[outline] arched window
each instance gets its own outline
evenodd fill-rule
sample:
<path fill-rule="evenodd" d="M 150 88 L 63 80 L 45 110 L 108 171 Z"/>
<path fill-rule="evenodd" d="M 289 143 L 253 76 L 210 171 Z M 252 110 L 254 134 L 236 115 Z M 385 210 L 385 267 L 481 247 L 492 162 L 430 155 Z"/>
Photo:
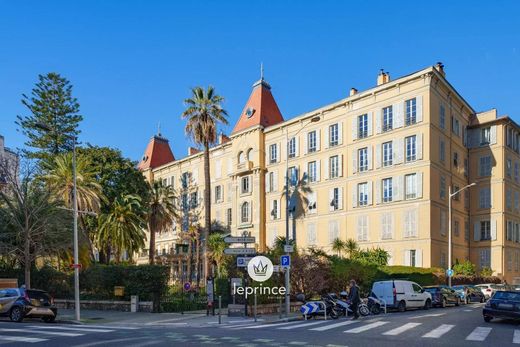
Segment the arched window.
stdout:
<path fill-rule="evenodd" d="M 241 221 L 242 223 L 246 223 L 249 222 L 250 207 L 248 202 L 244 202 L 241 207 Z"/>
<path fill-rule="evenodd" d="M 252 156 L 253 150 L 252 148 L 248 150 L 247 153 L 247 159 L 248 161 L 252 161 Z"/>
<path fill-rule="evenodd" d="M 238 160 L 239 164 L 241 164 L 245 163 L 246 159 L 245 154 L 242 150 L 240 153 L 239 151 Z"/>

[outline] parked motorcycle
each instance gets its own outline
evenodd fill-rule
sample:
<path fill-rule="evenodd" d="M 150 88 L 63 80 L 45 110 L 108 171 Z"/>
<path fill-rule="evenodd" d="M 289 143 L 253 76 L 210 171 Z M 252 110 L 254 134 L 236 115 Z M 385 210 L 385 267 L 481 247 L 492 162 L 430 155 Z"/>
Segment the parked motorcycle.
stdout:
<path fill-rule="evenodd" d="M 382 311 L 382 305 L 380 301 L 375 297 L 371 295 L 371 296 L 368 297 L 367 302 L 367 306 L 371 314 L 376 315 L 380 314 Z"/>
<path fill-rule="evenodd" d="M 337 319 L 339 316 L 336 306 L 335 302 L 332 297 L 328 295 L 324 295 L 321 297 L 321 301 L 306 301 L 304 294 L 298 294 L 297 297 L 298 300 L 304 302 L 300 310 L 305 318 L 315 318 L 319 316 L 325 316 L 325 313 L 327 318 Z M 316 307 L 318 310 L 313 310 L 305 314 L 308 307 Z M 325 307 L 322 306 L 325 305 Z"/>
<path fill-rule="evenodd" d="M 340 293 L 341 300 L 334 294 L 328 294 L 334 299 L 337 306 L 337 310 L 339 314 L 346 316 L 354 313 L 351 308 L 351 304 L 348 298 L 348 294 L 344 291 Z M 368 316 L 370 313 L 370 309 L 364 301 L 361 301 L 358 307 L 358 313 L 362 316 Z"/>

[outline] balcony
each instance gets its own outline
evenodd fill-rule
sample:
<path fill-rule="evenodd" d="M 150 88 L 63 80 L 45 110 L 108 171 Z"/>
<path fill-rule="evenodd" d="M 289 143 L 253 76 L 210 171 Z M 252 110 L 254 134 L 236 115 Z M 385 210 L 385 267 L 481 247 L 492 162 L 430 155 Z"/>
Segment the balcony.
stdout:
<path fill-rule="evenodd" d="M 253 167 L 253 162 L 251 161 L 244 161 L 246 162 L 238 163 L 237 168 L 237 174 L 243 173 L 246 172 L 251 171 Z"/>

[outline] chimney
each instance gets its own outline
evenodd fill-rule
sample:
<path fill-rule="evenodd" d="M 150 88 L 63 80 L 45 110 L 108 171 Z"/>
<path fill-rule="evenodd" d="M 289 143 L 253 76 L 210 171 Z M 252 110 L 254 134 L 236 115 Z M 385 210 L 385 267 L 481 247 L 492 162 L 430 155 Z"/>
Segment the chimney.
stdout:
<path fill-rule="evenodd" d="M 4 138 L 1 134 L 0 137 L 0 153 L 4 151 Z"/>
<path fill-rule="evenodd" d="M 188 156 L 189 156 L 199 153 L 200 151 L 196 148 L 190 146 L 189 148 L 188 146 Z"/>
<path fill-rule="evenodd" d="M 381 68 L 379 75 L 378 73 L 377 82 L 377 86 L 384 84 L 390 81 L 390 76 L 388 72 L 384 72 L 383 68 L 382 70 Z"/>
<path fill-rule="evenodd" d="M 350 96 L 352 96 L 358 93 L 358 90 L 357 89 L 352 87 L 350 90 Z"/>
<path fill-rule="evenodd" d="M 218 137 L 218 144 L 220 145 L 222 144 L 230 141 L 229 137 L 222 133 L 220 133 Z"/>
<path fill-rule="evenodd" d="M 435 66 L 435 68 L 444 78 L 446 75 L 446 74 L 444 70 L 444 64 L 441 62 L 437 62 Z"/>

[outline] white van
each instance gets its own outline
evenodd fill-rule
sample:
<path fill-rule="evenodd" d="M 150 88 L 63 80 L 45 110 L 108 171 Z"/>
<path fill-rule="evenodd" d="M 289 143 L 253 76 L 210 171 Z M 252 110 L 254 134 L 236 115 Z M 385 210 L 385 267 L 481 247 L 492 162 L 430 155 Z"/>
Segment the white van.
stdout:
<path fill-rule="evenodd" d="M 379 281 L 373 283 L 372 291 L 374 295 L 376 295 L 378 299 L 382 299 L 385 301 L 388 308 L 395 308 L 402 312 L 409 308 L 418 308 L 429 309 L 432 303 L 431 294 L 425 291 L 421 286 L 414 282 L 405 280 L 387 280 L 385 281 Z"/>

